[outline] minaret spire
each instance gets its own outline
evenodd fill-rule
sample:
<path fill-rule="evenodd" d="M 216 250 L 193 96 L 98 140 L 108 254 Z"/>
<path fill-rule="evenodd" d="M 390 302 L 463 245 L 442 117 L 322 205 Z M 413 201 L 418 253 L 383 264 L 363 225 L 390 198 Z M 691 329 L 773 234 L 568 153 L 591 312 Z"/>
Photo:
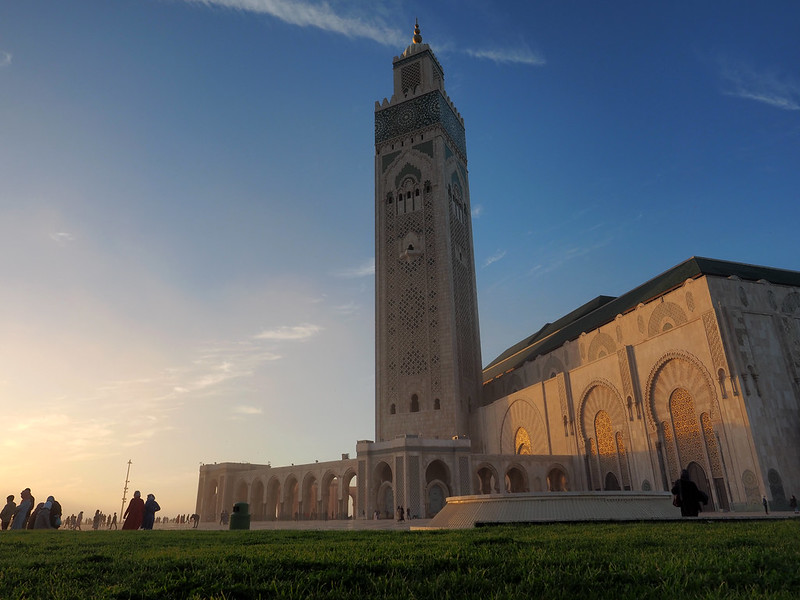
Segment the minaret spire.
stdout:
<path fill-rule="evenodd" d="M 415 19 L 415 26 L 413 39 L 413 43 L 416 44 L 421 44 L 422 42 L 422 37 L 420 31 L 418 20 L 419 19 Z"/>

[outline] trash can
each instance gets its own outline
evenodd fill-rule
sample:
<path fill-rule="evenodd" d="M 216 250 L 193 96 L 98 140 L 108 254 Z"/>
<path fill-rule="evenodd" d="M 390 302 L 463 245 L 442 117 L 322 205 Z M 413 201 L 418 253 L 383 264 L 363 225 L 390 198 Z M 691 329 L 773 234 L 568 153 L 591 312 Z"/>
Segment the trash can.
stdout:
<path fill-rule="evenodd" d="M 239 502 L 234 504 L 232 512 L 230 516 L 230 523 L 229 530 L 250 530 L 250 522 L 249 505 L 245 502 Z"/>

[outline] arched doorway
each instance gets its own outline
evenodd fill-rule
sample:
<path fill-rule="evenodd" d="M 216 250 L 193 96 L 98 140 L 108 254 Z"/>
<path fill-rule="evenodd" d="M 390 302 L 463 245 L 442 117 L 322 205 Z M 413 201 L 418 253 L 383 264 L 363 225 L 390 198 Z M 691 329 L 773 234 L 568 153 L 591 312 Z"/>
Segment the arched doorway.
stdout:
<path fill-rule="evenodd" d="M 376 465 L 375 470 L 376 493 L 375 500 L 376 510 L 381 518 L 392 518 L 395 509 L 394 504 L 393 476 L 391 468 L 387 463 L 382 461 Z"/>
<path fill-rule="evenodd" d="M 266 520 L 273 521 L 278 519 L 281 517 L 280 510 L 280 502 L 281 488 L 279 480 L 273 477 L 268 484 L 267 489 L 265 511 L 265 516 Z"/>
<path fill-rule="evenodd" d="M 342 517 L 351 518 L 355 518 L 358 513 L 358 508 L 356 504 L 357 492 L 357 477 L 354 471 L 347 471 L 342 478 L 342 495 L 345 501 L 344 505 L 340 514 Z"/>
<path fill-rule="evenodd" d="M 480 494 L 486 494 L 499 493 L 498 484 L 498 480 L 496 472 L 491 466 L 486 465 L 478 469 L 477 474 L 477 488 Z"/>
<path fill-rule="evenodd" d="M 312 475 L 307 475 L 304 480 L 302 500 L 301 506 L 302 514 L 300 518 L 313 520 L 317 518 L 317 501 L 319 489 L 318 483 L 316 477 Z"/>
<path fill-rule="evenodd" d="M 609 491 L 619 491 L 620 487 L 619 483 L 616 477 L 613 472 L 607 472 L 604 483 L 604 490 Z"/>
<path fill-rule="evenodd" d="M 300 502 L 299 485 L 296 477 L 292 475 L 287 480 L 285 486 L 284 511 L 285 511 L 284 518 L 289 519 L 299 519 Z"/>
<path fill-rule="evenodd" d="M 335 474 L 327 473 L 323 479 L 322 492 L 322 513 L 318 517 L 322 519 L 339 519 L 339 479 Z"/>
<path fill-rule="evenodd" d="M 444 483 L 439 481 L 435 481 L 428 487 L 427 496 L 427 508 L 426 512 L 428 517 L 430 518 L 434 516 L 444 507 L 448 493 Z"/>
<path fill-rule="evenodd" d="M 252 520 L 257 521 L 264 520 L 265 498 L 265 488 L 263 482 L 259 479 L 253 483 L 250 498 L 250 512 Z"/>
<path fill-rule="evenodd" d="M 517 467 L 512 467 L 507 470 L 505 477 L 506 492 L 511 493 L 524 493 L 528 492 L 526 477 L 521 468 Z"/>
<path fill-rule="evenodd" d="M 548 472 L 547 481 L 548 491 L 553 492 L 561 492 L 568 491 L 568 486 L 567 477 L 565 471 L 559 467 L 554 467 Z"/>

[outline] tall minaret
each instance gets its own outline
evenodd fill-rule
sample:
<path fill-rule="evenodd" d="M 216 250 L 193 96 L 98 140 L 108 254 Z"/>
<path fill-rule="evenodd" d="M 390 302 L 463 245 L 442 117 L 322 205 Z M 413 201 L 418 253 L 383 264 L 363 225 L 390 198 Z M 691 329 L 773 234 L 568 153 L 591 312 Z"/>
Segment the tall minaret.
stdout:
<path fill-rule="evenodd" d="M 481 383 L 481 360 L 464 121 L 445 92 L 443 69 L 428 45 L 423 43 L 417 22 L 412 43 L 393 63 L 394 94 L 375 107 L 376 321 L 376 441 L 386 441 L 407 433 L 425 438 L 450 439 L 455 436 L 469 436 L 469 413 L 480 405 Z"/>

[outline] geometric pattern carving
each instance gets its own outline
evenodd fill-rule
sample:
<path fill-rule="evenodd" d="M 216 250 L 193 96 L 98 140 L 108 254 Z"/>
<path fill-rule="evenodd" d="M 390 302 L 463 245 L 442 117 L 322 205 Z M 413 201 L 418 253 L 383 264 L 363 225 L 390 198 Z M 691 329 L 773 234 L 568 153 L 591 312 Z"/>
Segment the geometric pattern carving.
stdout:
<path fill-rule="evenodd" d="M 516 438 L 518 430 L 522 427 L 527 436 L 531 454 L 539 455 L 549 453 L 546 431 L 544 421 L 536 407 L 524 399 L 518 399 L 513 402 L 506 411 L 500 430 L 500 445 L 501 453 L 510 455 L 517 454 Z"/>
<path fill-rule="evenodd" d="M 672 394 L 670 400 L 670 409 L 678 450 L 680 464 L 684 469 L 691 462 L 697 462 L 701 467 L 705 465 L 704 455 L 698 419 L 695 410 L 694 402 L 691 395 L 684 389 L 678 388 Z"/>
<path fill-rule="evenodd" d="M 664 441 L 664 447 L 666 451 L 669 471 L 670 475 L 669 480 L 674 481 L 678 479 L 679 473 L 679 469 L 678 462 L 672 429 L 671 425 L 666 421 L 662 423 L 662 430 Z"/>
<path fill-rule="evenodd" d="M 617 455 L 615 443 L 615 437 L 613 432 L 611 419 L 605 411 L 602 410 L 597 412 L 594 421 L 594 426 L 597 443 L 597 450 L 600 467 L 600 479 L 604 481 L 608 473 L 617 473 Z"/>
<path fill-rule="evenodd" d="M 701 422 L 706 445 L 707 452 L 711 468 L 713 478 L 722 478 L 723 474 L 721 460 L 716 438 L 710 418 L 706 412 L 701 415 Z"/>
<path fill-rule="evenodd" d="M 403 92 L 412 91 L 421 84 L 421 61 L 417 61 L 401 68 L 401 87 Z"/>
<path fill-rule="evenodd" d="M 741 478 L 745 493 L 746 500 L 748 505 L 760 505 L 760 492 L 757 478 L 753 472 L 749 470 L 745 470 L 742 474 Z"/>
<path fill-rule="evenodd" d="M 609 417 L 614 431 L 626 431 L 626 419 L 624 405 L 618 393 L 610 382 L 598 379 L 589 384 L 582 400 L 578 416 L 581 436 L 585 440 L 595 437 L 595 419 L 598 412 L 605 411 Z"/>
<path fill-rule="evenodd" d="M 382 142 L 409 134 L 418 130 L 436 125 L 440 125 L 464 157 L 466 157 L 466 140 L 464 127 L 448 102 L 438 89 L 425 94 L 379 110 L 375 114 L 375 142 L 376 146 Z"/>
<path fill-rule="evenodd" d="M 597 442 L 598 453 L 600 457 L 616 457 L 616 451 L 611 419 L 605 411 L 601 410 L 595 415 L 594 426 Z"/>
<path fill-rule="evenodd" d="M 720 413 L 713 381 L 701 361 L 686 351 L 671 351 L 662 356 L 651 369 L 644 391 L 645 395 L 645 406 L 648 422 L 652 431 L 656 431 L 656 424 L 670 419 L 669 400 L 674 390 L 682 387 L 691 395 L 698 410 L 702 412 L 708 412 L 712 421 L 718 421 Z"/>
<path fill-rule="evenodd" d="M 680 306 L 672 302 L 661 302 L 654 310 L 650 317 L 648 325 L 648 337 L 651 337 L 667 329 L 681 325 L 687 322 L 687 318 L 685 313 Z"/>
<path fill-rule="evenodd" d="M 601 357 L 613 354 L 617 351 L 616 344 L 610 335 L 603 332 L 598 332 L 594 337 L 589 347 L 588 354 L 588 360 L 593 361 Z"/>
<path fill-rule="evenodd" d="M 515 453 L 519 455 L 532 455 L 532 447 L 530 438 L 527 430 L 523 427 L 519 427 L 516 432 L 515 437 Z"/>
<path fill-rule="evenodd" d="M 634 391 L 632 382 L 630 360 L 629 361 L 628 347 L 624 347 L 617 352 L 617 353 L 621 378 L 623 386 L 623 394 L 625 397 L 632 398 L 634 397 Z"/>
<path fill-rule="evenodd" d="M 722 369 L 727 371 L 727 366 L 725 362 L 723 348 L 717 324 L 715 311 L 711 310 L 703 314 L 702 317 L 708 343 L 710 348 L 715 371 Z"/>

